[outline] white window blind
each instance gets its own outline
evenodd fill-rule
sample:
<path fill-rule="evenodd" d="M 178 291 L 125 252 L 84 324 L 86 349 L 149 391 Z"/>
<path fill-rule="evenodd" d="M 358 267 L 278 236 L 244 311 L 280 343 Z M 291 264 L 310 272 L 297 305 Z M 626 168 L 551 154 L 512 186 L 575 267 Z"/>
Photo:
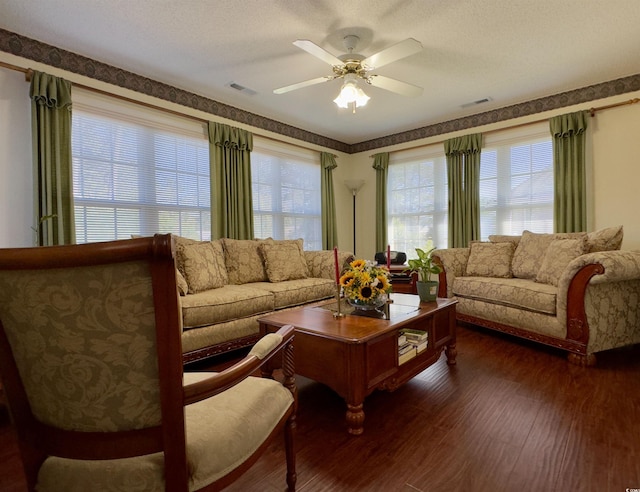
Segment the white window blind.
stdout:
<path fill-rule="evenodd" d="M 387 200 L 388 240 L 392 250 L 405 252 L 408 258 L 416 258 L 415 247 L 424 248 L 428 239 L 432 239 L 437 247 L 446 248 L 448 237 L 448 199 L 446 161 L 442 147 L 437 148 L 433 146 L 411 151 L 394 153 L 390 157 L 387 180 Z"/>
<path fill-rule="evenodd" d="M 553 233 L 553 155 L 551 138 L 546 122 L 498 134 L 487 136 L 481 156 L 480 187 L 481 215 L 481 239 L 486 240 L 490 234 L 520 235 L 524 229 L 540 233 Z"/>
<path fill-rule="evenodd" d="M 78 243 L 128 238 L 133 234 L 149 235 L 169 232 L 196 239 L 210 239 L 210 197 L 208 144 L 202 124 L 102 96 L 74 90 L 74 101 L 72 135 L 73 179 L 76 225 L 76 238 Z"/>
<path fill-rule="evenodd" d="M 318 153 L 255 137 L 253 150 L 251 154 L 252 188 L 254 223 L 254 235 L 259 238 L 290 239 L 303 238 L 305 250 L 317 250 L 322 249 L 320 176 L 320 157 Z"/>

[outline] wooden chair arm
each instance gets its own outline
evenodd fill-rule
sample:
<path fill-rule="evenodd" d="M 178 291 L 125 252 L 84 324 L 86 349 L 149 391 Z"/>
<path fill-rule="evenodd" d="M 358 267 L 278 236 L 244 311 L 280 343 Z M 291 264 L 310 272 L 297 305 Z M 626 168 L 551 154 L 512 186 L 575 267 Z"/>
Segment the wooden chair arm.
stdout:
<path fill-rule="evenodd" d="M 254 373 L 258 369 L 284 348 L 292 343 L 294 335 L 294 327 L 290 325 L 284 325 L 275 334 L 282 339 L 274 347 L 260 359 L 255 353 L 251 353 L 235 364 L 221 372 L 213 374 L 206 379 L 184 386 L 183 390 L 185 406 L 218 394 L 239 383 Z"/>

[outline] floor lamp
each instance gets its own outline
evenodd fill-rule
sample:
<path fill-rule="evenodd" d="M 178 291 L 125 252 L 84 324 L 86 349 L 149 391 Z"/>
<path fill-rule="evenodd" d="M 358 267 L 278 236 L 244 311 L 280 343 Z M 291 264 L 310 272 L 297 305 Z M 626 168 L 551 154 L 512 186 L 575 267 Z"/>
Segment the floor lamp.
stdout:
<path fill-rule="evenodd" d="M 359 179 L 349 179 L 345 180 L 345 184 L 352 194 L 353 200 L 353 254 L 356 255 L 356 195 L 357 193 L 365 183 L 365 180 Z"/>

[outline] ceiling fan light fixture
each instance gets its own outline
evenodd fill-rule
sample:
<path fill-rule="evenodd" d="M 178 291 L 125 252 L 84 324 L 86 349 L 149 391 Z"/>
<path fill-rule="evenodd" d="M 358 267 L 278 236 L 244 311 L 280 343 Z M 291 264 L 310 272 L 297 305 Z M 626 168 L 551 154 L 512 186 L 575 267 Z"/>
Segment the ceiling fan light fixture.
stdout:
<path fill-rule="evenodd" d="M 349 77 L 345 76 L 345 81 L 341 89 L 339 94 L 334 101 L 338 107 L 347 109 L 351 103 L 354 108 L 366 105 L 369 99 L 370 99 L 359 86 L 355 77 Z"/>

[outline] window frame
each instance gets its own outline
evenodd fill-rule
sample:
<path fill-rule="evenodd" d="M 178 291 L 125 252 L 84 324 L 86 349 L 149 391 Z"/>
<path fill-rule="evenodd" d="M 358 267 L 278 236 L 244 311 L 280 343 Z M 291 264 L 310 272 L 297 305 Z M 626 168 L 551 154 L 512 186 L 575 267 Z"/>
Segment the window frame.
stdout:
<path fill-rule="evenodd" d="M 522 127 L 493 132 L 487 135 L 484 142 L 481 155 L 480 190 L 480 200 L 481 240 L 488 240 L 488 235 L 520 235 L 525 229 L 538 233 L 552 233 L 554 226 L 553 212 L 555 195 L 554 188 L 553 153 L 552 140 L 547 121 L 527 125 Z M 549 199 L 545 201 L 535 202 L 528 202 L 528 207 L 523 204 L 510 204 L 512 188 L 512 179 L 517 176 L 542 176 L 546 174 L 550 175 L 549 189 L 546 193 Z M 532 171 L 530 165 L 530 170 L 527 174 L 511 172 L 511 155 L 513 148 L 537 145 L 544 142 L 548 144 L 549 168 L 544 171 Z M 496 150 L 496 166 L 497 170 L 496 179 L 496 193 L 495 204 L 489 206 L 483 205 L 482 186 L 482 163 L 483 156 L 487 160 L 488 152 Z M 486 231 L 486 227 L 482 227 L 482 223 L 488 223 L 487 216 L 488 211 L 495 211 L 495 230 Z M 528 218 L 521 220 L 522 226 L 514 228 L 514 219 L 506 220 L 513 216 L 514 211 L 521 213 Z M 541 212 L 548 217 L 539 219 L 537 224 L 533 217 Z M 507 158 L 506 152 L 511 152 Z"/>
<path fill-rule="evenodd" d="M 72 143 L 74 194 L 74 206 L 76 213 L 76 239 L 77 243 L 128 238 L 136 234 L 172 233 L 200 240 L 211 240 L 211 215 L 209 155 L 208 140 L 203 124 L 187 117 L 181 117 L 85 90 L 74 90 L 73 109 L 76 120 L 85 115 L 101 120 L 111 121 L 122 126 L 143 127 L 146 134 L 140 141 L 145 146 L 149 146 L 140 153 L 135 152 L 129 165 L 132 170 L 137 170 L 138 185 L 148 183 L 147 187 L 137 186 L 137 199 L 125 200 L 115 198 L 107 199 L 86 197 L 78 191 L 78 181 L 84 169 L 78 165 L 78 159 L 92 160 L 88 154 L 78 155 Z M 155 164 L 148 167 L 139 164 L 139 159 L 146 156 L 158 162 L 157 150 L 161 144 L 156 141 L 165 135 L 182 138 L 191 143 L 197 142 L 196 173 L 179 169 L 179 157 L 173 168 Z M 107 232 L 103 230 L 87 231 L 86 217 L 84 227 L 78 227 L 83 221 L 83 213 L 91 208 L 113 214 L 114 230 Z M 176 199 L 175 203 L 160 200 L 157 193 L 159 176 L 164 173 L 175 179 L 174 188 Z M 181 180 L 196 181 L 196 206 L 180 203 Z M 138 225 L 132 224 L 119 230 L 117 226 L 118 216 L 126 211 L 137 213 Z M 162 225 L 174 215 L 175 226 Z M 106 165 L 115 165 L 116 159 L 103 159 Z M 155 180 L 148 184 L 149 175 L 144 171 L 152 173 Z M 193 217 L 192 221 L 183 219 L 185 215 Z M 114 171 L 109 176 L 114 180 Z M 193 195 L 182 192 L 182 196 Z M 72 132 L 72 142 L 76 136 Z M 195 221 L 196 225 L 188 228 Z"/>
<path fill-rule="evenodd" d="M 322 212 L 321 179 L 321 168 L 319 152 L 260 137 L 254 135 L 254 144 L 251 156 L 252 170 L 252 183 L 254 230 L 255 237 L 266 236 L 278 240 L 303 238 L 304 250 L 322 250 Z M 317 171 L 316 180 L 312 186 L 300 188 L 283 186 L 282 174 L 282 165 L 303 165 L 306 172 Z M 266 156 L 281 163 L 278 169 L 273 171 L 281 177 L 274 176 L 270 182 L 260 182 L 256 172 L 259 156 Z M 288 199 L 300 202 L 301 194 L 305 202 L 307 197 L 315 196 L 316 203 L 311 207 L 315 212 L 301 212 L 300 208 L 287 210 L 286 203 Z M 279 186 L 280 193 L 273 193 L 268 207 L 264 209 L 255 207 L 261 201 L 259 186 Z M 271 227 L 261 225 L 263 219 L 271 217 Z"/>
<path fill-rule="evenodd" d="M 431 145 L 426 147 L 393 153 L 390 156 L 387 178 L 387 233 L 391 249 L 405 252 L 408 259 L 417 258 L 416 247 L 424 248 L 427 240 L 432 239 L 437 247 L 446 249 L 448 238 L 448 182 L 445 153 L 442 145 Z M 405 213 L 397 213 L 393 211 L 392 195 L 396 190 L 392 190 L 393 182 L 392 172 L 394 166 L 402 166 L 414 164 L 422 164 L 427 162 L 433 162 L 434 168 L 434 181 L 424 186 L 417 186 L 412 189 L 433 188 L 433 200 L 431 204 L 431 211 L 421 211 Z M 420 231 L 419 237 L 413 240 L 407 239 L 400 241 L 394 237 L 394 218 L 401 218 L 401 217 L 417 219 L 419 229 L 430 226 L 420 226 L 420 219 L 426 217 L 431 217 L 431 230 Z"/>

